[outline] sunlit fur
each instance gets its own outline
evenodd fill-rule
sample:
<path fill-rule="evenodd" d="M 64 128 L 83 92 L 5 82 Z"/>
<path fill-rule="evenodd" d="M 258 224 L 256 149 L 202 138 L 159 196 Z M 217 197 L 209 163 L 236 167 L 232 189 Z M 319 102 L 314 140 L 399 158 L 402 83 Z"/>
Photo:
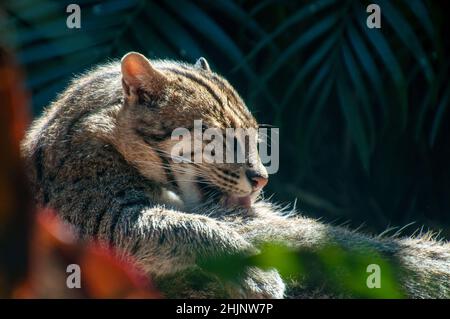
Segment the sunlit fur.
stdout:
<path fill-rule="evenodd" d="M 282 298 L 285 294 L 285 284 L 275 270 L 249 269 L 241 281 L 236 283 L 218 281 L 202 288 L 184 280 L 186 274 L 199 273 L 198 261 L 226 253 L 253 254 L 257 252 L 256 245 L 265 240 L 283 241 L 292 246 L 317 248 L 330 243 L 338 243 L 351 247 L 373 247 L 378 251 L 396 254 L 407 271 L 401 281 L 408 297 L 450 297 L 450 244 L 427 239 L 383 239 L 370 237 L 299 216 L 294 212 L 288 217 L 279 209 L 262 200 L 256 202 L 251 209 L 235 209 L 224 206 L 224 199 L 231 194 L 246 195 L 250 190 L 244 171 L 249 164 L 218 164 L 174 163 L 166 157 L 175 142 L 170 140 L 170 131 L 177 127 L 191 127 L 194 119 L 201 119 L 209 126 L 221 128 L 232 127 L 257 128 L 257 124 L 240 97 L 226 80 L 212 72 L 205 61 L 192 65 L 170 61 L 154 61 L 147 67 L 150 74 L 146 80 L 131 78 L 140 85 L 139 90 L 122 83 L 121 63 L 115 62 L 99 67 L 76 78 L 32 125 L 23 144 L 23 152 L 37 204 L 54 208 L 60 216 L 77 227 L 81 237 L 99 239 L 118 248 L 126 254 L 131 254 L 149 275 L 159 283 L 162 290 L 170 296 Z M 288 297 L 328 297 L 327 291 L 305 288 L 299 290 L 298 285 L 288 282 Z M 213 187 L 203 190 L 202 183 Z M 224 174 L 234 182 L 225 182 Z M 259 192 L 252 194 L 254 201 Z"/>

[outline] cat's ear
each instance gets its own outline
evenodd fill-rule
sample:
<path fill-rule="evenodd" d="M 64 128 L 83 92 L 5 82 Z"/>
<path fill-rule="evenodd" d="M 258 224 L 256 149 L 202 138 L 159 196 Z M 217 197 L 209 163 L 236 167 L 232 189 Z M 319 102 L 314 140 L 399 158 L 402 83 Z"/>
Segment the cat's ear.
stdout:
<path fill-rule="evenodd" d="M 200 57 L 196 62 L 195 65 L 196 68 L 202 69 L 207 71 L 211 71 L 210 67 L 207 61 L 204 57 Z"/>
<path fill-rule="evenodd" d="M 139 53 L 135 52 L 128 52 L 121 60 L 122 83 L 124 91 L 126 97 L 131 97 L 140 93 L 140 91 L 155 92 L 163 87 L 166 82 L 165 76 L 151 65 L 150 61 L 146 57 Z"/>

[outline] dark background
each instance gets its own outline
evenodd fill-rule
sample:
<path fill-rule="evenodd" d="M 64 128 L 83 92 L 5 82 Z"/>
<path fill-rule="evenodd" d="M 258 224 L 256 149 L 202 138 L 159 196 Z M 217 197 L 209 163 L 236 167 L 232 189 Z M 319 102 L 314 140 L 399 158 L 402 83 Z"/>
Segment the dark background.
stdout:
<path fill-rule="evenodd" d="M 387 229 L 393 234 L 403 226 L 413 222 L 401 232 L 410 235 L 424 224 L 424 229 L 442 230 L 443 237 L 450 238 L 450 173 L 449 48 L 448 5 L 445 1 L 353 1 L 349 0 L 279 1 L 208 1 L 204 0 L 160 1 L 81 1 L 17 0 L 8 2 L 2 1 L 0 8 L 0 39 L 14 49 L 26 75 L 26 85 L 32 96 L 33 115 L 37 116 L 75 74 L 82 72 L 99 63 L 118 58 L 128 51 L 139 51 L 151 58 L 170 58 L 193 62 L 200 56 L 206 57 L 214 70 L 224 75 L 238 90 L 259 121 L 280 128 L 280 171 L 272 177 L 265 194 L 273 194 L 273 200 L 286 204 L 295 202 L 298 210 L 307 215 L 338 224 L 347 223 L 353 228 L 363 225 L 363 229 L 377 234 Z M 366 28 L 366 8 L 370 2 L 381 6 L 382 28 L 378 30 Z M 66 5 L 75 2 L 81 6 L 81 29 L 67 29 L 66 24 Z"/>

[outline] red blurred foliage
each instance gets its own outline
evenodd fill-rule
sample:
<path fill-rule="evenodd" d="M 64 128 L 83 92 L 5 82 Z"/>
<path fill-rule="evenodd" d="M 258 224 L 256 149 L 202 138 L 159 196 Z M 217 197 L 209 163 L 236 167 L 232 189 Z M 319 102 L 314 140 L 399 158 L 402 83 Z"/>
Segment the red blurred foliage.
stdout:
<path fill-rule="evenodd" d="M 85 242 L 78 240 L 75 232 L 69 225 L 60 220 L 52 210 L 42 210 L 37 213 L 31 243 L 31 256 L 29 266 L 29 274 L 24 282 L 15 289 L 12 297 L 19 298 L 32 298 L 36 297 L 53 298 L 160 298 L 159 294 L 152 286 L 148 278 L 133 262 L 133 258 L 118 258 L 115 250 L 99 242 Z M 71 272 L 67 273 L 67 265 L 75 264 L 79 266 L 81 271 L 81 289 L 74 288 L 67 288 L 66 281 Z"/>
<path fill-rule="evenodd" d="M 0 180 L 0 297 L 8 297 L 16 283 L 22 279 L 26 272 L 27 258 L 27 250 L 30 218 L 32 211 L 32 206 L 26 184 L 20 160 L 19 142 L 23 136 L 25 128 L 28 123 L 27 96 L 22 87 L 22 76 L 9 53 L 0 46 Z"/>

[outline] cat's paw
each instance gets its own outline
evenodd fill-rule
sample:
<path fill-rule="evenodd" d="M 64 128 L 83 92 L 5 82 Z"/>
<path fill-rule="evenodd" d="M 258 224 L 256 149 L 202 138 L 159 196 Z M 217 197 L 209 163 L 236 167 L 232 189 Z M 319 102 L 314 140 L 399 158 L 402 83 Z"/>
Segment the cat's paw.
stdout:
<path fill-rule="evenodd" d="M 253 267 L 248 269 L 242 281 L 239 285 L 233 285 L 231 292 L 232 298 L 259 299 L 283 299 L 286 287 L 279 273 L 275 270 L 270 270 L 266 271 Z"/>

